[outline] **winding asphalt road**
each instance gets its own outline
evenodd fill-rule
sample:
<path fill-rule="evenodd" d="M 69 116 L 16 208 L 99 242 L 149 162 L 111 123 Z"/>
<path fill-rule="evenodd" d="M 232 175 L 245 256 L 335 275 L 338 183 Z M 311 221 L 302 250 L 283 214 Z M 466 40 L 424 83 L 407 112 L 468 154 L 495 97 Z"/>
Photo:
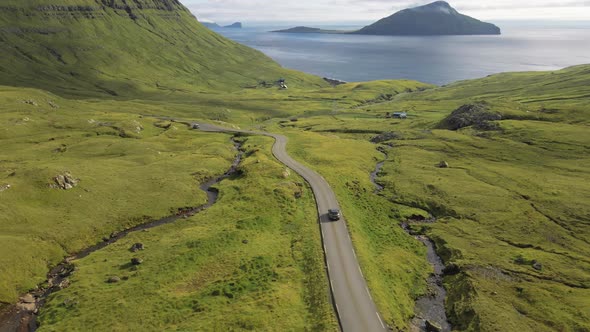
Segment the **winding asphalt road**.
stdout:
<path fill-rule="evenodd" d="M 310 184 L 316 200 L 329 279 L 334 303 L 341 327 L 344 332 L 359 332 L 388 331 L 381 318 L 374 303 L 359 265 L 344 218 L 336 222 L 330 221 L 327 216 L 328 209 L 340 208 L 336 197 L 326 180 L 322 176 L 291 158 L 286 151 L 287 138 L 281 135 L 262 132 L 255 132 L 230 129 L 202 123 L 199 128 L 204 131 L 215 132 L 234 132 L 269 136 L 274 138 L 275 142 L 272 149 L 273 155 L 280 161 L 303 177 Z"/>

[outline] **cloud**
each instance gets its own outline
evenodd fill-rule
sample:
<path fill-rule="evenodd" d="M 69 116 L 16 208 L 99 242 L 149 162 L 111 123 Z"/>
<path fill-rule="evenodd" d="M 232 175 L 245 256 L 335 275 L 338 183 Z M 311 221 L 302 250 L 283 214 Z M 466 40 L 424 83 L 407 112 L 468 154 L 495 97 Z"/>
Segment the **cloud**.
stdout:
<path fill-rule="evenodd" d="M 388 16 L 394 12 L 405 8 L 422 5 L 434 1 L 432 0 L 294 0 L 180 0 L 198 17 L 220 22 L 231 22 L 235 21 L 254 22 L 348 22 L 356 21 L 369 22 Z M 571 0 L 567 1 L 543 0 L 521 0 L 517 2 L 513 0 L 449 0 L 450 4 L 461 12 L 482 19 L 536 19 L 569 20 L 573 19 L 586 20 L 590 17 L 590 0 Z"/>

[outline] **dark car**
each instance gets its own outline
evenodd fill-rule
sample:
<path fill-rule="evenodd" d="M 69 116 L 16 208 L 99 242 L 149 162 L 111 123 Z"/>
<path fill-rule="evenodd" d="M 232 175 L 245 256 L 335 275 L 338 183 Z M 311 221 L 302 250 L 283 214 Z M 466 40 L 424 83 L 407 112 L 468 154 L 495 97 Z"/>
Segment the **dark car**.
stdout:
<path fill-rule="evenodd" d="M 328 218 L 333 221 L 337 221 L 340 220 L 341 216 L 341 214 L 340 210 L 336 209 L 330 209 L 328 212 Z"/>

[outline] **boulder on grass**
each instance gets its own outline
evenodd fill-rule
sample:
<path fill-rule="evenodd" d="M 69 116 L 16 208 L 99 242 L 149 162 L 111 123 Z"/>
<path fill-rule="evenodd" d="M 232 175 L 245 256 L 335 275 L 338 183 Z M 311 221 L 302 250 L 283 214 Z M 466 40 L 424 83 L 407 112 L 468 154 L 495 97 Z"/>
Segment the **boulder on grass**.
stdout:
<path fill-rule="evenodd" d="M 65 190 L 69 190 L 77 186 L 80 180 L 79 179 L 75 179 L 69 172 L 66 172 L 62 174 L 59 174 L 53 178 L 54 182 L 52 186 L 53 188 Z"/>
<path fill-rule="evenodd" d="M 131 260 L 131 264 L 137 266 L 137 265 L 141 265 L 143 263 L 143 259 L 139 258 L 132 258 Z"/>
<path fill-rule="evenodd" d="M 131 252 L 135 252 L 140 251 L 145 249 L 144 245 L 141 243 L 136 243 L 132 245 L 130 249 Z"/>
<path fill-rule="evenodd" d="M 120 277 L 116 276 L 111 276 L 113 277 L 109 277 L 107 280 L 108 283 L 117 283 L 121 281 Z"/>
<path fill-rule="evenodd" d="M 443 161 L 441 161 L 438 165 L 439 168 L 448 168 L 450 167 L 448 163 L 449 162 Z"/>

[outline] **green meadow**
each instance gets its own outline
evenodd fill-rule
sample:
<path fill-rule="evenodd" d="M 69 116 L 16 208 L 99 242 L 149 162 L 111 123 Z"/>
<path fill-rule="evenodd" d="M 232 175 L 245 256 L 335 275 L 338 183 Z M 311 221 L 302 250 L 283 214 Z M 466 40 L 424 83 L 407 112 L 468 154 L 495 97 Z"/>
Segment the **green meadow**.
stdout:
<path fill-rule="evenodd" d="M 3 87 L 0 91 L 2 129 L 0 135 L 2 142 L 0 169 L 0 182 L 12 187 L 1 193 L 2 219 L 0 224 L 2 237 L 0 299 L 4 302 L 14 302 L 19 294 L 42 282 L 49 266 L 58 263 L 66 254 L 76 252 L 112 233 L 145 222 L 145 218 L 156 218 L 171 215 L 176 208 L 200 205 L 206 203 L 206 194 L 197 188 L 200 182 L 223 173 L 232 163 L 235 153 L 226 136 L 189 132 L 184 125 L 172 124 L 166 128 L 155 127 L 155 120 L 114 111 L 110 106 L 104 107 L 97 103 L 76 102 L 38 91 Z M 80 181 L 78 186 L 68 191 L 51 188 L 55 176 L 68 172 Z M 134 109 L 132 105 L 119 104 L 120 108 Z"/>
<path fill-rule="evenodd" d="M 78 268 L 72 279 L 73 286 L 53 295 L 40 318 L 43 331 L 103 330 L 121 331 L 138 330 L 335 330 L 337 326 L 327 294 L 327 282 L 324 270 L 320 238 L 311 191 L 297 175 L 286 173 L 285 168 L 270 156 L 271 138 L 249 137 L 244 140 L 245 158 L 240 166 L 238 175 L 225 180 L 217 186 L 221 194 L 217 204 L 195 216 L 177 223 L 134 234 L 107 248 L 75 263 Z M 146 249 L 134 254 L 128 250 L 136 242 L 144 243 Z M 141 257 L 145 262 L 136 267 L 129 264 L 132 257 Z M 105 282 L 110 276 L 118 276 L 123 279 L 120 283 L 110 284 Z"/>
<path fill-rule="evenodd" d="M 263 90 L 270 103 L 255 95 L 228 94 L 228 102 L 240 101 L 221 116 L 185 100 L 167 104 L 162 101 L 71 100 L 37 90 L 2 88 L 4 131 L 1 138 L 7 143 L 2 158 L 3 181 L 13 186 L 2 194 L 6 213 L 2 233 L 8 239 L 3 258 L 3 302 L 13 302 L 18 294 L 42 282 L 48 266 L 112 233 L 146 220 L 170 214 L 176 208 L 204 204 L 206 195 L 197 186 L 205 179 L 223 173 L 236 155 L 228 135 L 197 132 L 180 123 L 159 120 L 143 115 L 161 115 L 285 133 L 290 138 L 288 150 L 294 157 L 322 174 L 332 184 L 342 205 L 362 267 L 374 297 L 389 326 L 407 330 L 416 298 L 427 293 L 425 279 L 432 269 L 425 260 L 425 247 L 402 230 L 399 224 L 414 215 L 434 216 L 438 222 L 412 226 L 433 239 L 445 264 L 458 267 L 457 273 L 445 277 L 448 316 L 457 330 L 482 330 L 509 329 L 574 331 L 587 328 L 588 288 L 587 198 L 588 148 L 586 102 L 585 66 L 552 73 L 505 75 L 438 88 L 405 81 L 352 84 L 306 91 Z M 337 328 L 329 300 L 311 194 L 301 179 L 270 158 L 270 138 L 247 137 L 245 158 L 238 176 L 218 184 L 222 196 L 215 206 L 189 219 L 131 236 L 79 261 L 70 287 L 51 296 L 39 319 L 43 330 L 76 330 L 86 326 L 124 330 L 147 320 L 158 329 L 267 329 L 274 316 L 283 317 L 281 329 L 329 330 Z M 443 128 L 451 111 L 468 103 L 483 103 L 492 111 L 503 115 L 495 130 L 480 130 L 470 126 L 455 131 Z M 573 87 L 565 98 L 550 102 L 551 90 L 532 99 L 493 91 L 492 86 L 522 85 L 521 79 L 535 77 L 540 85 L 562 80 L 573 76 L 577 82 L 561 82 Z M 66 170 L 81 182 L 70 192 L 50 188 L 52 177 Z M 136 270 L 130 266 L 130 245 L 142 241 L 147 249 L 139 254 L 144 261 Z M 368 176 L 378 161 L 386 161 L 377 181 L 386 188 L 377 194 Z M 409 119 L 387 119 L 388 112 L 408 111 Z M 370 139 L 392 131 L 391 139 L 375 144 Z M 114 285 L 106 282 L 111 275 L 127 279 Z M 481 93 L 464 91 L 474 84 L 481 84 Z M 442 159 L 451 166 L 445 169 L 436 167 Z M 533 261 L 542 264 L 541 270 L 533 269 Z"/>
<path fill-rule="evenodd" d="M 350 218 L 351 230 L 365 268 L 369 271 L 367 278 L 378 299 L 381 295 L 374 284 L 395 280 L 382 275 L 392 267 L 378 261 L 378 254 L 360 249 L 367 240 L 374 245 L 378 238 L 362 228 L 377 228 L 381 223 L 391 226 L 386 235 L 393 239 L 400 232 L 398 224 L 413 214 L 436 217 L 436 223 L 414 223 L 413 228 L 433 239 L 444 262 L 455 270 L 445 277 L 445 286 L 449 293 L 446 307 L 451 322 L 457 330 L 484 331 L 509 330 L 538 331 L 584 331 L 590 328 L 589 220 L 590 212 L 586 201 L 590 194 L 588 114 L 590 77 L 587 65 L 555 72 L 504 74 L 415 93 L 398 95 L 392 101 L 343 111 L 328 117 L 311 117 L 283 124 L 293 135 L 292 153 L 325 175 L 335 188 L 347 188 L 339 192 L 340 199 L 346 201 L 346 195 L 374 191 L 368 175 L 378 160 L 387 160 L 376 181 L 386 188 L 379 195 L 384 202 L 366 210 L 383 210 L 384 221 L 364 213 L 367 218 Z M 458 130 L 445 129 L 450 113 L 460 106 L 472 103 L 485 103 L 490 112 L 501 115 L 501 120 L 493 121 L 495 130 L 483 130 L 470 125 Z M 367 142 L 380 133 L 394 133 L 378 146 Z M 389 119 L 386 114 L 400 111 L 408 111 L 408 119 Z M 395 295 L 393 291 L 377 302 L 382 306 Z M 376 274 L 368 266 L 372 260 L 382 267 Z M 364 205 L 358 195 L 351 200 L 356 208 Z M 345 205 L 344 212 L 348 216 L 356 210 Z M 438 168 L 440 161 L 446 161 L 450 168 Z M 394 255 L 394 250 L 387 248 L 387 259 Z M 398 240 L 389 244 L 397 246 L 405 242 Z M 377 147 L 387 152 L 387 157 L 377 151 Z"/>

